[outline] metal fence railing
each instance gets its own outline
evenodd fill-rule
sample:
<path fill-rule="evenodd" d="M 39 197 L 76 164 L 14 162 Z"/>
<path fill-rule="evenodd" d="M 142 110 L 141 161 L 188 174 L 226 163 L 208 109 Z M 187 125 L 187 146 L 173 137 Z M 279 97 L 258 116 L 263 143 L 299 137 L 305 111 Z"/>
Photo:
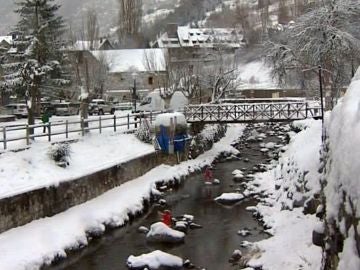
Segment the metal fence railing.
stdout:
<path fill-rule="evenodd" d="M 0 127 L 0 150 L 7 150 L 10 142 L 23 142 L 28 146 L 31 142 L 37 138 L 41 138 L 46 141 L 52 142 L 53 141 L 60 141 L 77 138 L 78 137 L 83 136 L 90 131 L 96 130 L 101 134 L 106 129 L 111 129 L 115 132 L 125 132 L 133 130 L 140 126 L 143 118 L 147 118 L 151 124 L 155 117 L 155 116 L 162 112 L 151 112 L 147 113 L 139 113 L 129 114 L 122 116 L 112 115 L 106 116 L 92 117 L 88 119 L 71 120 L 53 121 L 45 124 L 41 123 L 30 125 L 25 124 L 4 126 Z"/>

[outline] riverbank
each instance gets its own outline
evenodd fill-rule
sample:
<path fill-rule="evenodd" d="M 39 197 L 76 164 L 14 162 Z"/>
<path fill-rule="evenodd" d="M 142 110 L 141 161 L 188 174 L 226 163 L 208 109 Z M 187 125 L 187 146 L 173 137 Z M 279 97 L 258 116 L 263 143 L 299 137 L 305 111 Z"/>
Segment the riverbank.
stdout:
<path fill-rule="evenodd" d="M 247 266 L 255 268 L 260 267 L 264 270 L 271 270 L 284 269 L 291 270 L 300 269 L 317 270 L 321 267 L 322 249 L 312 244 L 312 232 L 320 220 L 315 215 L 316 208 L 320 192 L 320 175 L 321 121 L 307 120 L 293 123 L 300 133 L 290 132 L 290 144 L 283 149 L 278 162 L 274 163 L 271 169 L 265 172 L 256 174 L 254 180 L 247 183 L 246 190 L 253 194 L 262 194 L 259 205 L 250 209 L 263 223 L 271 237 L 265 240 L 252 244 L 248 251 L 256 254 L 247 262 Z"/>
<path fill-rule="evenodd" d="M 199 170 L 206 165 L 210 165 L 220 153 L 225 152 L 236 154 L 239 152 L 230 145 L 241 136 L 244 126 L 240 125 L 229 126 L 224 138 L 214 145 L 212 149 L 196 158 L 175 166 L 161 165 L 143 176 L 122 185 L 86 203 L 79 205 L 53 217 L 35 221 L 21 227 L 10 230 L 0 235 L 0 250 L 2 254 L 0 261 L 0 269 L 38 269 L 44 264 L 48 264 L 57 258 L 66 257 L 66 251 L 79 248 L 88 245 L 88 240 L 91 236 L 103 233 L 107 227 L 116 227 L 123 226 L 130 218 L 143 210 L 144 202 L 149 201 L 151 196 L 160 193 L 156 188 L 156 183 L 162 182 L 164 183 L 177 180 Z"/>

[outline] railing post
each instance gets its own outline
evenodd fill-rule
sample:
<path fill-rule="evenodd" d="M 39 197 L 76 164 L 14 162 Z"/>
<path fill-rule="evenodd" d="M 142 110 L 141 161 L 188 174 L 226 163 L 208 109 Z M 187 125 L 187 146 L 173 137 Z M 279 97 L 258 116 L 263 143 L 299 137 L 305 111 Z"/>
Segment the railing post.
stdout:
<path fill-rule="evenodd" d="M 127 128 L 129 131 L 130 127 L 130 114 L 128 114 L 127 117 Z"/>
<path fill-rule="evenodd" d="M 305 106 L 305 117 L 307 120 L 308 116 L 308 104 L 306 101 Z"/>
<path fill-rule="evenodd" d="M 150 124 L 152 124 L 152 119 L 153 115 L 152 117 L 152 111 L 150 111 Z"/>
<path fill-rule="evenodd" d="M 4 150 L 8 149 L 7 148 L 7 141 L 6 130 L 6 126 L 4 126 L 3 129 L 3 140 Z"/>
<path fill-rule="evenodd" d="M 29 145 L 30 143 L 30 141 L 29 134 L 30 136 L 29 132 L 30 133 L 29 129 L 29 125 L 27 123 L 26 128 L 26 144 Z"/>
<path fill-rule="evenodd" d="M 204 117 L 204 108 L 205 107 L 201 106 L 201 120 L 205 120 Z"/>
<path fill-rule="evenodd" d="M 69 129 L 68 124 L 68 120 L 66 120 L 66 128 L 65 126 L 66 139 L 68 139 L 68 134 L 69 130 L 68 127 Z"/>
<path fill-rule="evenodd" d="M 49 122 L 47 123 L 48 127 L 48 141 L 51 142 L 51 122 Z"/>
<path fill-rule="evenodd" d="M 99 120 L 99 132 L 101 135 L 102 131 L 102 118 L 100 115 Z"/>
<path fill-rule="evenodd" d="M 115 133 L 117 129 L 116 124 L 116 115 L 114 114 L 113 121 L 114 127 L 114 131 Z"/>
<path fill-rule="evenodd" d="M 85 134 L 85 126 L 84 119 L 85 118 L 81 117 L 81 126 L 82 136 L 86 135 Z"/>

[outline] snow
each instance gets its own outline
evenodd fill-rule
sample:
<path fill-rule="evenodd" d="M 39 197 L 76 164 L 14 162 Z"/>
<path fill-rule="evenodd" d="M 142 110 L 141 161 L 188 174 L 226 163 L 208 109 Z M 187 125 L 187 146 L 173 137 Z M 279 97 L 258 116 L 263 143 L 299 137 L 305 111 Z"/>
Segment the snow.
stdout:
<path fill-rule="evenodd" d="M 320 166 L 321 130 L 321 121 L 309 120 L 304 120 L 297 126 L 302 126 L 303 130 L 298 133 L 289 133 L 291 139 L 286 151 L 282 153 L 276 166 L 272 169 L 266 172 L 256 174 L 254 182 L 248 183 L 248 188 L 253 189 L 255 193 L 261 192 L 267 195 L 257 206 L 256 210 L 263 218 L 264 224 L 270 228 L 266 231 L 272 235 L 272 237 L 258 242 L 253 246 L 254 250 L 260 249 L 262 256 L 254 257 L 249 261 L 248 266 L 255 268 L 261 265 L 263 270 L 284 269 L 303 269 L 314 270 L 320 269 L 321 263 L 322 252 L 321 248 L 312 244 L 312 231 L 318 227 L 318 219 L 313 215 L 303 215 L 303 207 L 294 208 L 294 200 L 299 197 L 311 198 L 320 191 L 320 184 L 319 180 L 321 176 L 318 170 Z M 276 184 L 280 186 L 279 190 L 274 188 Z M 254 207 L 247 210 L 255 211 Z"/>
<path fill-rule="evenodd" d="M 177 112 L 173 112 L 175 113 L 166 113 L 160 114 L 156 116 L 155 125 L 158 126 L 162 125 L 166 127 L 170 127 L 171 125 L 171 120 L 174 121 L 175 121 L 176 118 L 176 124 L 186 126 L 187 124 L 186 118 L 185 118 L 184 114 Z M 174 125 L 174 122 L 173 123 Z"/>
<path fill-rule="evenodd" d="M 83 204 L 71 208 L 64 212 L 49 218 L 37 220 L 25 225 L 0 234 L 0 269 L 12 270 L 39 269 L 44 262 L 50 263 L 57 255 L 66 256 L 65 250 L 82 246 L 88 245 L 87 232 L 104 232 L 105 225 L 122 226 L 129 218 L 129 214 L 139 213 L 143 208 L 143 199 L 150 199 L 150 194 L 160 192 L 155 190 L 156 182 L 172 181 L 175 177 L 179 178 L 211 164 L 214 159 L 223 151 L 234 153 L 239 153 L 231 144 L 240 137 L 244 129 L 244 125 L 230 125 L 225 137 L 215 144 L 212 149 L 201 155 L 196 159 L 187 161 L 175 166 L 161 165 L 142 176 L 113 189 L 94 199 Z M 42 164 L 35 162 L 42 170 L 53 171 L 55 176 L 59 173 L 56 168 L 46 162 Z M 99 160 L 102 151 L 100 147 L 96 149 L 100 153 L 87 153 Z M 126 142 L 121 144 L 121 150 L 127 145 L 134 147 L 133 142 Z M 99 166 L 105 166 L 101 163 L 107 163 L 105 158 L 97 162 Z M 20 166 L 28 166 L 25 162 Z M 11 172 L 16 173 L 18 167 Z M 85 152 L 82 157 L 87 157 Z M 62 174 L 66 171 L 61 169 Z M 102 147 L 106 146 L 103 142 Z M 114 148 L 112 143 L 110 147 Z"/>
<path fill-rule="evenodd" d="M 143 254 L 137 257 L 132 255 L 128 258 L 127 262 L 127 266 L 131 269 L 135 268 L 136 269 L 142 268 L 147 266 L 151 269 L 160 269 L 160 267 L 170 267 L 181 268 L 183 264 L 183 260 L 180 258 L 176 256 L 163 252 L 159 250 L 157 250 L 147 254 Z"/>
<path fill-rule="evenodd" d="M 166 71 L 165 51 L 162 49 L 124 49 L 120 50 L 116 50 L 94 51 L 91 52 L 94 57 L 101 61 L 104 59 L 108 67 L 110 73 L 135 72 L 162 72 Z M 151 65 L 146 65 L 148 59 L 151 63 Z"/>
<path fill-rule="evenodd" d="M 170 109 L 176 111 L 183 110 L 185 106 L 187 106 L 189 103 L 189 101 L 181 91 L 175 91 L 171 98 L 170 103 Z"/>
<path fill-rule="evenodd" d="M 48 153 L 50 148 L 50 144 L 46 142 L 38 142 L 33 144 L 30 149 L 16 153 L 12 152 L 7 152 L 0 155 L 0 198 L 12 196 L 21 193 L 44 187 L 57 185 L 61 182 L 68 181 L 90 174 L 103 169 L 109 168 L 118 164 L 155 151 L 153 146 L 140 142 L 134 135 L 126 134 L 104 134 L 102 135 L 90 135 L 85 137 L 78 142 L 70 144 L 71 150 L 70 165 L 65 169 L 59 167 L 49 158 Z"/>
<path fill-rule="evenodd" d="M 150 230 L 145 237 L 150 241 L 169 242 L 173 243 L 174 242 L 180 242 L 184 241 L 185 235 L 184 233 L 176 230 L 172 229 L 163 223 L 162 222 L 158 222 L 151 225 Z"/>
<path fill-rule="evenodd" d="M 329 218 L 338 216 L 339 206 L 342 201 L 343 191 L 353 201 L 357 216 L 360 217 L 360 188 L 358 178 L 360 171 L 358 164 L 358 159 L 360 155 L 360 112 L 359 108 L 360 97 L 359 93 L 360 83 L 360 70 L 359 68 L 353 80 L 344 97 L 333 110 L 328 125 L 329 145 L 331 157 L 331 165 L 327 174 L 328 185 L 325 190 L 325 194 L 328 202 L 326 206 L 326 211 Z"/>
<path fill-rule="evenodd" d="M 223 193 L 223 194 L 219 196 L 214 199 L 216 201 L 239 201 L 243 199 L 245 197 L 241 194 L 237 193 Z"/>
<path fill-rule="evenodd" d="M 237 80 L 237 89 L 277 89 L 278 87 L 276 81 L 272 79 L 271 72 L 271 68 L 267 67 L 265 63 L 261 61 L 255 61 L 243 65 L 239 65 L 237 72 L 238 75 Z"/>
<path fill-rule="evenodd" d="M 351 270 L 360 269 L 360 261 L 358 251 L 356 248 L 355 233 L 351 225 L 349 229 L 343 226 L 344 220 L 343 216 L 348 215 L 347 219 L 358 219 L 360 216 L 360 192 L 359 179 L 360 169 L 359 165 L 360 147 L 360 96 L 359 92 L 360 84 L 360 68 L 359 68 L 344 96 L 332 111 L 330 117 L 326 123 L 328 135 L 329 151 L 325 177 L 327 181 L 327 185 L 324 191 L 326 198 L 326 218 L 331 221 L 335 221 L 340 228 L 345 240 L 343 252 L 340 254 L 339 269 L 346 269 Z M 356 230 L 359 232 L 359 225 Z"/>

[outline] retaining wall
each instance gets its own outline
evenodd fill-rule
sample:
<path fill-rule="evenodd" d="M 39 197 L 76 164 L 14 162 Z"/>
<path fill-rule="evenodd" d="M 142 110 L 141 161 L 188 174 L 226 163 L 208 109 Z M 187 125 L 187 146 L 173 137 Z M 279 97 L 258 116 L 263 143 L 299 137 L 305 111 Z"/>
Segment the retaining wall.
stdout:
<path fill-rule="evenodd" d="M 15 227 L 24 225 L 34 220 L 55 215 L 77 205 L 81 204 L 98 196 L 126 182 L 141 176 L 156 167 L 162 164 L 174 164 L 179 163 L 175 155 L 170 156 L 159 152 L 155 152 L 120 164 L 80 178 L 75 180 L 60 183 L 58 186 L 53 186 L 39 189 L 0 200 L 0 233 Z M 195 157 L 207 150 L 210 149 L 214 142 L 220 139 L 225 133 L 226 128 L 219 128 L 214 136 L 213 140 L 209 140 L 197 145 L 191 155 Z M 188 152 L 180 156 L 180 160 L 186 160 Z"/>
<path fill-rule="evenodd" d="M 0 233 L 12 228 L 23 225 L 37 219 L 52 216 L 68 209 L 73 206 L 83 203 L 96 197 L 128 181 L 136 178 L 144 174 L 153 168 L 164 163 L 170 163 L 174 164 L 176 161 L 174 157 L 170 157 L 161 153 L 152 153 L 126 162 L 98 172 L 90 175 L 84 176 L 76 180 L 61 183 L 57 186 L 42 188 L 29 192 L 0 200 Z"/>

